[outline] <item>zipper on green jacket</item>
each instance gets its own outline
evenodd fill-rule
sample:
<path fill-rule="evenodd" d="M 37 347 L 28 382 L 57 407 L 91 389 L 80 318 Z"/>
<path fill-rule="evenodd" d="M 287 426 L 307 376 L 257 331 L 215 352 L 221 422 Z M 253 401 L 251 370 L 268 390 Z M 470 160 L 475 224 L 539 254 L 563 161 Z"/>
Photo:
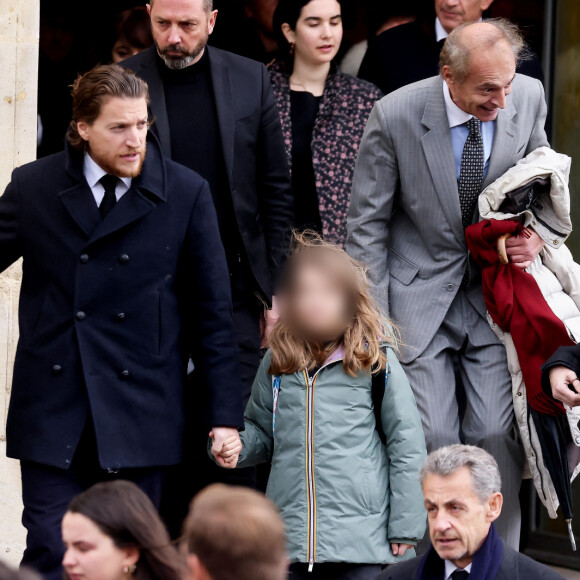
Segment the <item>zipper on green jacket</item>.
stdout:
<path fill-rule="evenodd" d="M 316 539 L 316 503 L 315 490 L 314 467 L 314 451 L 313 430 L 314 416 L 313 418 L 314 396 L 314 391 L 316 376 L 311 379 L 306 371 L 304 373 L 307 386 L 307 415 L 306 438 L 306 466 L 307 488 L 308 510 L 308 541 L 307 558 L 309 566 L 308 569 L 311 573 L 315 561 Z"/>

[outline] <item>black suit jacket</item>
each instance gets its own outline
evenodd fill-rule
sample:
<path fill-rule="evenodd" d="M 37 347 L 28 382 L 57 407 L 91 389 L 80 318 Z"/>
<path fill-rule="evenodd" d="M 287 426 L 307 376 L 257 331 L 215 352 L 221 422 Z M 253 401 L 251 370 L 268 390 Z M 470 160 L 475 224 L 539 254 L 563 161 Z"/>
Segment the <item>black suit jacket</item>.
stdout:
<path fill-rule="evenodd" d="M 207 47 L 224 158 L 234 209 L 246 256 L 259 289 L 266 300 L 270 300 L 277 271 L 282 264 L 289 240 L 289 232 L 294 216 L 293 198 L 290 189 L 289 170 L 284 148 L 280 120 L 267 71 L 263 64 L 211 47 Z M 159 137 L 164 155 L 171 156 L 170 131 L 163 84 L 158 67 L 156 49 L 152 47 L 121 63 L 143 78 L 149 85 L 152 115 L 156 118 L 152 129 Z M 195 114 L 192 110 L 183 114 Z"/>
<path fill-rule="evenodd" d="M 386 95 L 408 84 L 434 76 L 439 73 L 439 57 L 443 42 L 438 43 L 436 39 L 434 19 L 429 21 L 419 20 L 388 29 L 371 40 L 359 71 L 359 77 L 369 81 L 378 86 Z M 523 62 L 517 68 L 518 73 L 527 75 L 543 81 L 543 74 L 538 58 L 534 54 L 531 59 Z"/>
<path fill-rule="evenodd" d="M 90 414 L 93 419 L 102 467 L 113 469 L 170 465 L 180 462 L 184 421 L 183 401 L 187 358 L 190 353 L 201 372 L 207 394 L 209 421 L 213 426 L 243 426 L 238 354 L 234 338 L 229 278 L 209 186 L 197 174 L 162 157 L 154 139 L 149 145 L 142 173 L 103 221 L 82 170 L 83 154 L 68 147 L 65 151 L 18 168 L 0 201 L 0 272 L 22 256 L 23 272 L 19 314 L 20 332 L 7 425 L 7 456 L 63 468 L 68 467 Z"/>
<path fill-rule="evenodd" d="M 494 580 L 561 580 L 564 578 L 549 568 L 510 548 L 504 544 L 503 549 L 503 559 L 499 570 Z M 417 572 L 423 556 L 421 556 L 388 568 L 377 577 L 377 580 L 418 580 Z M 442 569 L 441 574 L 441 580 L 444 580 L 444 572 Z"/>

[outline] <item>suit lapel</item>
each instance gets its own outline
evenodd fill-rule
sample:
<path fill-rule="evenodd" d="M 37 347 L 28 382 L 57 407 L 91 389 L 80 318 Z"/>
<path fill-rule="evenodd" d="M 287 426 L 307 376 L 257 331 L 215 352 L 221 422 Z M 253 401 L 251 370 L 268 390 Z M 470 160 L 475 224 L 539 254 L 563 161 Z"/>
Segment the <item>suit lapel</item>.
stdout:
<path fill-rule="evenodd" d="M 228 69 L 219 56 L 220 55 L 207 46 L 213 88 L 220 134 L 225 165 L 227 171 L 228 179 L 231 185 L 233 173 L 235 124 L 234 108 Z"/>
<path fill-rule="evenodd" d="M 101 217 L 96 203 L 92 193 L 85 179 L 74 186 L 61 192 L 59 196 L 62 202 L 69 213 L 78 226 L 82 229 L 88 239 L 100 222 Z"/>
<path fill-rule="evenodd" d="M 143 52 L 147 54 L 143 59 L 140 69 L 137 72 L 147 83 L 149 87 L 150 105 L 151 112 L 154 119 L 153 131 L 157 136 L 161 144 L 162 150 L 165 156 L 171 157 L 171 141 L 169 124 L 163 83 L 158 69 L 156 49 L 153 45 L 152 47 Z"/>
<path fill-rule="evenodd" d="M 488 173 L 484 182 L 484 188 L 506 172 L 513 164 L 512 157 L 516 152 L 517 143 L 518 127 L 513 121 L 516 112 L 512 100 L 509 96 L 505 109 L 499 111 L 494 134 L 494 138 Z"/>
<path fill-rule="evenodd" d="M 143 195 L 137 188 L 132 186 L 123 196 L 114 207 L 110 213 L 100 222 L 90 237 L 89 242 L 91 244 L 111 234 L 124 228 L 142 217 L 151 211 L 156 207 L 155 203 Z"/>
<path fill-rule="evenodd" d="M 443 95 L 442 80 L 438 77 L 433 80 L 422 121 L 423 125 L 429 129 L 421 139 L 422 146 L 434 186 L 447 219 L 457 239 L 463 243 L 465 238 L 462 223 L 457 184 L 456 171 L 450 132 Z"/>

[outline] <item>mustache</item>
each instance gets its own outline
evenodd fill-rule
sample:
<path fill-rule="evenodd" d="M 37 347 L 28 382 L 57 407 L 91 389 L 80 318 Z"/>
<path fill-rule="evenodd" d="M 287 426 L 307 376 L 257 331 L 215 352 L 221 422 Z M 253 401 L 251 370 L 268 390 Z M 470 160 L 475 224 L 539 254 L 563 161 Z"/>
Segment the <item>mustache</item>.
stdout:
<path fill-rule="evenodd" d="M 170 45 L 164 48 L 160 51 L 162 54 L 167 55 L 169 52 L 182 54 L 183 55 L 187 55 L 189 54 L 187 50 L 179 44 L 174 44 L 176 45 Z"/>

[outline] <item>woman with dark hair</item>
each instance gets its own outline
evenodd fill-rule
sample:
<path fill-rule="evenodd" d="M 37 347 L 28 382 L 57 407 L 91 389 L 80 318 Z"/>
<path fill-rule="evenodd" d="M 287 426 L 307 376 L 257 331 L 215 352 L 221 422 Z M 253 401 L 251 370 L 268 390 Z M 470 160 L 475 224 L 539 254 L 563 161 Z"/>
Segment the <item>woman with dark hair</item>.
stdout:
<path fill-rule="evenodd" d="M 128 580 L 131 576 L 138 580 L 183 580 L 184 570 L 182 559 L 171 543 L 169 536 L 154 507 L 147 495 L 131 482 L 119 480 L 97 484 L 75 498 L 71 503 L 62 523 L 62 532 L 65 551 L 63 565 L 67 580 Z"/>
<path fill-rule="evenodd" d="M 346 240 L 346 220 L 350 198 L 351 182 L 360 141 L 369 115 L 375 102 L 381 97 L 380 91 L 370 83 L 346 75 L 337 70 L 333 62 L 339 50 L 343 35 L 341 3 L 337 0 L 280 0 L 274 16 L 274 28 L 278 32 L 281 51 L 288 57 L 274 63 L 269 69 L 284 133 L 286 151 L 291 170 L 295 198 L 296 226 L 298 230 L 313 229 L 322 234 L 326 240 L 342 246 Z"/>
<path fill-rule="evenodd" d="M 115 27 L 115 40 L 111 52 L 112 63 L 118 63 L 137 54 L 154 44 L 151 29 L 151 22 L 150 17 L 145 6 L 137 6 L 123 11 L 118 15 Z"/>

